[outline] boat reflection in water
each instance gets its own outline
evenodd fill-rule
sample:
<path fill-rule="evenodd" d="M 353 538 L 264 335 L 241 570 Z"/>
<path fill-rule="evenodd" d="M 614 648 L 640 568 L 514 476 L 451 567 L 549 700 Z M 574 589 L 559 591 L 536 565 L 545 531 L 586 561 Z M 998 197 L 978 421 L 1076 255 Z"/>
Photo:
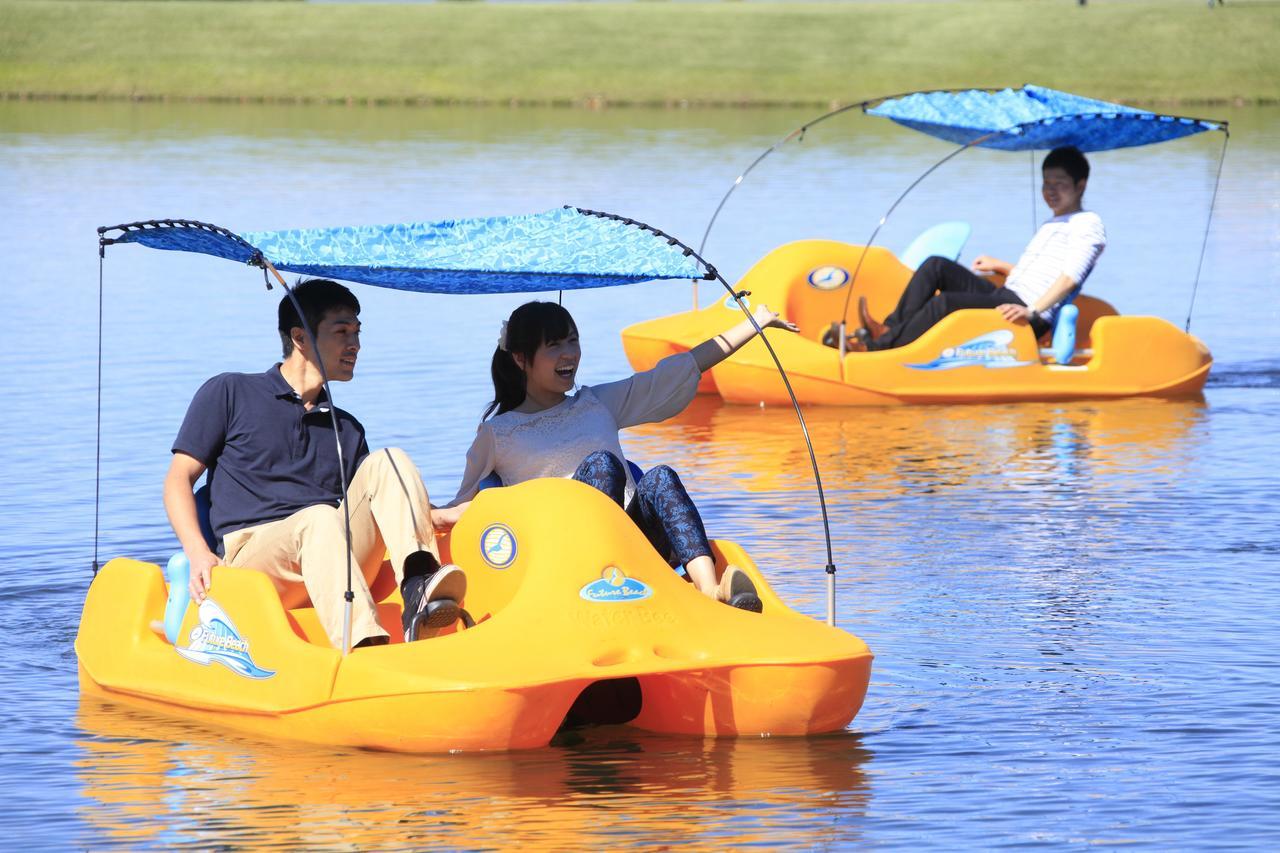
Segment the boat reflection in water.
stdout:
<path fill-rule="evenodd" d="M 548 846 L 578 850 L 622 843 L 651 844 L 694 837 L 716 846 L 753 844 L 822 846 L 857 840 L 857 824 L 871 797 L 864 768 L 873 754 L 851 733 L 800 738 L 710 739 L 653 736 L 630 728 L 610 727 L 562 732 L 548 748 L 515 753 L 408 756 L 257 740 L 81 696 L 78 723 L 84 733 L 78 770 L 84 801 L 81 816 L 94 836 L 86 844 L 319 848 L 462 847 Z M 742 803 L 753 803 L 750 819 L 743 819 Z"/>
<path fill-rule="evenodd" d="M 1166 499 L 1200 476 L 1194 470 L 1210 426 L 1203 400 L 1132 400 L 974 406 L 931 406 L 846 409 L 810 408 L 805 413 L 826 491 L 841 591 L 846 583 L 882 585 L 887 574 L 976 570 L 1035 572 L 1088 565 L 1102 551 L 1124 561 L 1140 543 L 1134 542 L 1134 518 L 1142 517 L 1148 529 L 1178 529 L 1178 504 Z M 753 558 L 792 608 L 815 615 L 822 610 L 824 578 L 820 520 L 808 454 L 795 436 L 795 413 L 784 407 L 729 406 L 712 397 L 700 397 L 681 415 L 660 425 L 637 427 L 627 432 L 627 454 L 643 467 L 665 462 L 680 471 L 708 522 L 709 534 L 749 542 Z M 874 592 L 864 587 L 855 593 L 838 592 L 837 623 L 875 642 L 894 642 L 894 637 L 872 639 L 863 632 Z M 750 517 L 737 507 L 750 503 Z"/>
<path fill-rule="evenodd" d="M 888 407 L 875 409 L 810 408 L 804 412 L 826 488 L 836 493 L 854 489 L 872 498 L 967 486 L 997 474 L 1009 485 L 1033 485 L 1040 480 L 1063 484 L 1088 478 L 1114 482 L 1130 471 L 1170 470 L 1193 454 L 1179 452 L 1179 446 L 1195 444 L 1196 431 L 1207 429 L 1204 400 L 1134 400 L 969 406 Z M 659 425 L 645 425 L 628 429 L 629 453 L 645 464 L 667 463 L 682 471 L 696 471 L 702 491 L 801 491 L 812 488 L 812 468 L 803 444 L 795 438 L 795 413 L 788 407 L 737 407 L 706 396 L 697 398 L 683 413 Z"/>

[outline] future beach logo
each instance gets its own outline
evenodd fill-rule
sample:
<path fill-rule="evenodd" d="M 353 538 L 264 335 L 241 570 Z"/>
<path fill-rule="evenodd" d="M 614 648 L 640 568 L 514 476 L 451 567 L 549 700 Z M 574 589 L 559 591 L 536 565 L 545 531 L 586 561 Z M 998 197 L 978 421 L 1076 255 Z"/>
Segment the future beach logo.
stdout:
<path fill-rule="evenodd" d="M 641 581 L 627 577 L 620 569 L 614 566 L 605 567 L 600 579 L 590 582 L 581 588 L 579 597 L 591 602 L 623 602 L 644 600 L 652 595 L 652 590 Z"/>
<path fill-rule="evenodd" d="M 175 647 L 177 652 L 185 658 L 199 664 L 207 666 L 213 662 L 220 663 L 239 675 L 254 679 L 265 679 L 274 676 L 275 672 L 258 667 L 251 658 L 248 641 L 242 637 L 226 613 L 212 599 L 205 599 L 199 606 L 197 613 L 199 624 L 192 629 L 188 647 Z"/>
<path fill-rule="evenodd" d="M 1017 360 L 1016 352 L 1010 346 L 1014 337 L 1014 332 L 1008 329 L 1001 329 L 979 336 L 957 346 L 945 348 L 935 360 L 921 364 L 906 364 L 907 367 L 919 370 L 944 370 L 969 366 L 979 366 L 987 368 L 1005 368 L 1025 366 L 1033 362 Z"/>

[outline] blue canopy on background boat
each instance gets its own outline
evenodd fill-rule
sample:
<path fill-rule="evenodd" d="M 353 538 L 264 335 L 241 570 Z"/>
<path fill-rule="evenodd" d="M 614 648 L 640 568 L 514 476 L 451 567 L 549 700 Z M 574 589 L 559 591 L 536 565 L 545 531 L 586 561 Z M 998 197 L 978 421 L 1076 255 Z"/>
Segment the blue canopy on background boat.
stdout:
<path fill-rule="evenodd" d="M 663 279 L 704 279 L 710 275 L 683 244 L 645 225 L 605 214 L 568 207 L 536 214 L 377 226 L 304 229 L 236 234 L 211 225 L 179 220 L 163 220 L 99 230 L 123 230 L 118 236 L 107 236 L 108 242 L 132 242 L 159 249 L 195 252 L 248 263 L 261 254 L 279 270 L 413 291 L 458 294 L 513 293 L 605 287 Z"/>
<path fill-rule="evenodd" d="M 1199 119 L 1170 116 L 1028 84 L 1020 89 L 921 92 L 889 99 L 865 111 L 869 114 L 888 118 L 909 128 L 958 144 L 973 144 L 984 135 L 995 134 L 975 145 L 1002 150 L 1042 150 L 1071 145 L 1088 152 L 1144 145 L 1172 140 L 1206 131 L 1221 129 L 1220 124 Z"/>

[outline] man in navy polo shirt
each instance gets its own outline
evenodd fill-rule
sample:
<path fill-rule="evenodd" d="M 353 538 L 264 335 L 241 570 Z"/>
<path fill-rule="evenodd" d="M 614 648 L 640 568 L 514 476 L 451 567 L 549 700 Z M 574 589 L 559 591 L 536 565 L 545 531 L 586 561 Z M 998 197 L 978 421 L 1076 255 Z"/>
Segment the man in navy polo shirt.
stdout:
<path fill-rule="evenodd" d="M 387 550 L 403 593 L 406 642 L 412 617 L 436 599 L 462 600 L 467 580 L 458 566 L 440 566 L 433 524 L 452 524 L 454 511 L 432 511 L 418 470 L 399 448 L 369 453 L 362 424 L 347 412 L 335 409 L 344 470 L 340 471 L 329 401 L 324 391 L 320 364 L 331 382 L 352 380 L 360 343 L 359 301 L 347 288 L 326 279 L 302 281 L 292 290 L 315 337 L 314 349 L 290 297 L 281 299 L 278 315 L 284 360 L 262 374 L 223 373 L 207 381 L 194 396 L 172 449 L 173 459 L 163 488 L 166 511 L 191 565 L 191 594 L 198 603 L 210 592 L 213 565 L 232 564 L 262 571 L 271 577 L 284 602 L 300 601 L 305 590 L 333 646 L 341 649 L 348 560 L 341 486 L 345 479 L 350 516 L 353 609 L 351 638 L 355 647 L 387 643 L 366 578 L 374 577 Z M 210 519 L 223 556 L 210 551 L 200 530 L 192 487 L 207 469 L 211 504 Z"/>

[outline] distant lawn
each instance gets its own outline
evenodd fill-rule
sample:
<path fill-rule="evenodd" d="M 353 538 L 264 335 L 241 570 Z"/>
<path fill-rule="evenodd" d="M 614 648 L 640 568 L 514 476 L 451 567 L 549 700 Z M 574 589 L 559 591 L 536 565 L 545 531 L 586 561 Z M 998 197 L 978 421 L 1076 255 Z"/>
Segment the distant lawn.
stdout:
<path fill-rule="evenodd" d="M 254 100 L 568 104 L 765 104 L 824 105 L 914 89 L 1035 83 L 1131 102 L 1280 102 L 1280 4 L 1233 3 L 1211 10 L 1200 0 L 1094 1 L 1082 9 L 1072 0 L 962 0 L 933 3 L 690 3 L 339 5 L 266 2 L 125 2 L 70 0 L 0 0 L 0 95 Z"/>

